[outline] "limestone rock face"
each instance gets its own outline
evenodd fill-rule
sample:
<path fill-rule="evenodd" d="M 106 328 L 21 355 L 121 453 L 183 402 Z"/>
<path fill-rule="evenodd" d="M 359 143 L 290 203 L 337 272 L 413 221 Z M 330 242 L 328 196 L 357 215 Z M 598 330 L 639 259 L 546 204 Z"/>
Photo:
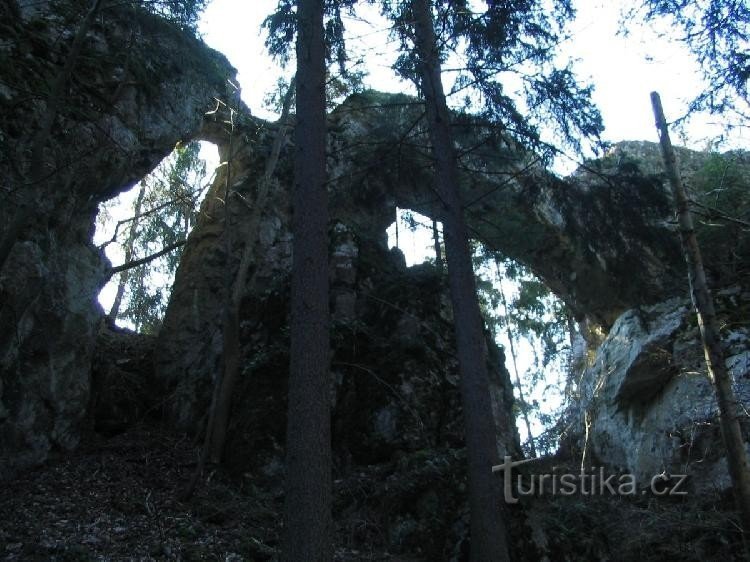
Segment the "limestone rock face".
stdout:
<path fill-rule="evenodd" d="M 124 6 L 106 8 L 87 35 L 48 138 L 40 140 L 35 137 L 50 108 L 44 96 L 60 72 L 81 18 L 82 5 L 73 3 L 24 2 L 21 7 L 13 0 L 0 5 L 1 36 L 0 45 L 0 178 L 0 236 L 5 236 L 15 217 L 26 207 L 33 210 L 0 274 L 0 480 L 17 468 L 43 461 L 51 449 L 68 450 L 76 445 L 89 401 L 92 352 L 102 312 L 95 298 L 106 279 L 107 259 L 90 243 L 98 204 L 133 185 L 171 151 L 177 141 L 190 139 L 201 126 L 204 113 L 214 107 L 213 97 L 221 95 L 232 70 L 223 57 L 154 16 Z M 41 172 L 31 169 L 30 155 L 39 142 L 43 142 Z"/>
<path fill-rule="evenodd" d="M 232 190 L 227 213 L 224 207 L 227 168 L 222 170 L 204 201 L 197 227 L 192 232 L 177 271 L 173 293 L 155 351 L 157 373 L 168 419 L 181 429 L 199 433 L 203 429 L 217 375 L 221 373 L 222 313 L 227 288 L 227 267 L 233 280 L 246 244 L 253 244 L 256 258 L 250 270 L 240 309 L 243 369 L 238 386 L 226 454 L 230 465 L 274 475 L 283 460 L 288 363 L 288 333 L 291 260 L 291 156 L 285 147 L 256 231 L 249 230 L 250 216 L 257 201 L 257 184 L 277 126 L 252 120 L 235 129 L 233 154 L 229 169 Z M 386 249 L 385 229 L 396 210 L 394 198 L 374 199 L 369 206 L 356 206 L 335 190 L 332 194 L 329 255 L 333 328 L 331 374 L 334 449 L 341 464 L 369 465 L 432 446 L 463 447 L 452 319 L 442 278 L 431 265 L 407 269 L 399 252 Z M 511 415 L 512 390 L 502 356 L 490 342 L 492 387 L 500 452 L 518 451 L 518 439 Z M 226 222 L 231 225 L 231 253 L 227 256 Z M 223 160 L 228 156 L 228 140 L 218 144 Z M 346 183 L 337 188 L 356 190 L 356 184 Z"/>
<path fill-rule="evenodd" d="M 89 403 L 92 354 L 101 314 L 95 299 L 109 265 L 90 241 L 97 205 L 142 179 L 178 142 L 198 138 L 217 143 L 223 161 L 231 161 L 229 210 L 224 209 L 227 167 L 223 167 L 202 206 L 200 221 L 188 240 L 155 354 L 158 396 L 176 427 L 199 431 L 221 363 L 221 307 L 245 246 L 252 245 L 255 253 L 241 309 L 244 375 L 238 394 L 250 412 L 233 427 L 236 450 L 252 450 L 256 438 L 266 439 L 265 450 L 274 452 L 279 443 L 248 427 L 269 428 L 267 435 L 283 436 L 288 280 L 291 263 L 290 203 L 291 151 L 285 146 L 257 227 L 247 222 L 277 125 L 254 119 L 243 108 L 231 152 L 220 110 L 207 122 L 204 113 L 217 107 L 214 98 L 227 99 L 226 80 L 233 72 L 224 58 L 158 18 L 130 7 L 109 6 L 91 27 L 47 139 L 35 135 L 51 108 L 43 94 L 28 101 L 27 92 L 45 92 L 63 67 L 81 15 L 75 2 L 10 2 L 0 4 L 0 147 L 0 236 L 26 207 L 34 209 L 0 274 L 0 478 L 12 468 L 43 460 L 51 449 L 74 447 Z M 331 304 L 335 326 L 332 393 L 341 456 L 363 461 L 430 443 L 452 443 L 460 434 L 449 310 L 436 273 L 427 269 L 405 270 L 402 256 L 387 250 L 385 232 L 399 206 L 441 220 L 441 207 L 432 190 L 431 163 L 423 148 L 428 142 L 414 98 L 368 92 L 352 96 L 329 117 L 328 162 L 331 209 Z M 461 158 L 461 188 L 468 224 L 475 238 L 530 267 L 581 317 L 593 324 L 635 338 L 636 319 L 615 322 L 624 311 L 685 294 L 684 272 L 667 195 L 653 143 L 623 143 L 610 155 L 563 180 L 547 172 L 537 157 L 471 117 L 457 114 L 454 128 Z M 639 347 L 616 352 L 626 369 L 606 386 L 621 412 L 659 399 L 681 370 L 667 321 L 661 329 L 638 335 Z M 500 448 L 512 449 L 517 444 L 508 405 L 511 395 L 500 355 L 493 355 L 493 393 Z M 711 273 L 725 281 L 724 264 L 747 255 L 719 236 L 705 256 Z M 703 166 L 702 156 L 680 152 L 688 176 Z M 41 146 L 41 160 L 33 171 L 31 154 Z M 622 452 L 623 463 L 637 463 Z M 232 236 L 226 244 L 227 220 Z"/>
<path fill-rule="evenodd" d="M 461 192 L 467 224 L 474 238 L 531 268 L 580 318 L 607 329 L 627 309 L 685 294 L 685 268 L 672 211 L 670 191 L 664 177 L 658 144 L 647 142 L 618 142 L 604 158 L 588 162 L 568 178 L 559 178 L 545 169 L 537 156 L 468 117 L 457 114 L 453 128 L 461 156 Z M 376 237 L 392 222 L 394 205 L 441 220 L 441 206 L 432 189 L 430 161 L 419 147 L 428 144 L 425 131 L 419 127 L 420 111 L 411 97 L 370 92 L 353 96 L 331 114 L 329 163 L 332 202 Z M 705 264 L 717 283 L 734 283 L 722 264 L 732 262 L 732 254 L 747 255 L 750 251 L 745 245 L 740 251 L 736 238 L 728 229 L 720 229 L 703 241 Z M 710 163 L 712 156 L 678 148 L 683 176 L 688 183 Z M 743 173 L 750 171 L 750 157 L 744 153 L 732 154 L 732 162 Z M 352 211 L 358 207 L 370 209 L 362 218 Z"/>
<path fill-rule="evenodd" d="M 438 379 L 451 380 L 449 335 L 439 332 L 441 339 L 423 345 L 425 326 L 435 327 L 423 314 L 410 313 L 407 284 L 417 282 L 387 256 L 385 230 L 394 217 L 397 204 L 440 219 L 440 206 L 430 191 L 429 161 L 403 141 L 418 116 L 409 97 L 371 93 L 353 96 L 329 116 L 329 190 L 331 206 L 331 307 L 340 330 L 335 348 L 332 402 L 348 433 L 364 424 L 346 453 L 356 457 L 359 443 L 367 443 L 366 451 L 397 451 L 405 434 L 401 424 L 435 410 L 430 397 L 435 385 L 422 387 L 385 363 L 383 352 L 367 356 L 361 337 L 380 342 L 384 350 L 402 350 L 395 360 L 405 363 L 412 354 L 435 353 L 431 360 L 440 365 Z M 624 310 L 685 293 L 685 278 L 666 189 L 655 170 L 657 146 L 650 143 L 623 143 L 610 155 L 563 181 L 544 171 L 533 158 L 508 142 L 489 139 L 465 164 L 462 185 L 468 224 L 477 237 L 531 267 L 576 310 L 593 323 L 609 328 Z M 233 280 L 244 246 L 253 244 L 256 258 L 250 273 L 241 310 L 245 373 L 261 373 L 253 390 L 238 390 L 238 404 L 257 413 L 237 423 L 235 435 L 265 435 L 250 428 L 256 423 L 282 438 L 285 375 L 288 278 L 291 265 L 289 189 L 292 184 L 291 153 L 285 148 L 257 231 L 249 230 L 251 210 L 256 204 L 257 186 L 277 125 L 249 119 L 236 125 L 231 163 L 231 191 L 228 214 L 224 207 L 227 171 L 223 169 L 203 204 L 201 218 L 186 247 L 156 353 L 157 376 L 163 386 L 167 417 L 180 428 L 196 432 L 203 428 L 214 382 L 221 369 L 221 314 L 228 279 Z M 607 379 L 618 412 L 655 398 L 671 380 L 676 369 L 669 342 L 675 319 L 652 331 L 636 348 L 618 349 L 617 363 L 625 365 L 618 379 Z M 353 400 L 347 390 L 352 371 L 378 379 L 397 396 L 414 396 L 426 409 L 407 408 L 403 400 L 385 402 Z M 228 161 L 227 132 L 209 123 L 200 134 L 218 144 L 223 161 Z M 631 337 L 638 316 L 627 316 L 612 327 L 613 342 Z M 375 302 L 403 313 L 384 333 L 382 316 L 374 313 Z M 448 309 L 441 303 L 424 308 L 423 293 L 417 294 L 417 306 L 443 317 Z M 335 362 L 344 345 L 367 357 Z M 381 295 L 397 279 L 404 279 L 401 291 L 386 299 Z M 227 256 L 225 217 L 231 225 L 231 250 Z M 498 427 L 513 426 L 497 408 Z M 418 381 L 428 367 L 416 365 L 411 370 Z M 458 119 L 459 142 L 470 142 Z M 634 454 L 635 448 L 624 445 L 623 454 Z M 234 443 L 232 455 L 246 446 Z M 641 158 L 643 170 L 630 159 Z M 694 157 L 690 166 L 701 166 Z"/>
<path fill-rule="evenodd" d="M 573 433 L 578 449 L 586 448 L 591 463 L 613 467 L 635 475 L 640 485 L 647 486 L 653 476 L 665 473 L 691 475 L 692 489 L 696 491 L 726 490 L 730 485 L 718 421 L 718 410 L 712 385 L 707 376 L 700 336 L 692 306 L 688 300 L 676 298 L 656 305 L 626 312 L 619 317 L 597 352 L 593 363 L 581 376 L 579 400 L 573 411 Z M 726 333 L 726 362 L 734 380 L 735 391 L 744 408 L 750 407 L 750 332 L 741 326 Z M 750 294 L 735 288 L 717 294 L 722 322 L 736 325 L 739 311 L 747 308 Z"/>

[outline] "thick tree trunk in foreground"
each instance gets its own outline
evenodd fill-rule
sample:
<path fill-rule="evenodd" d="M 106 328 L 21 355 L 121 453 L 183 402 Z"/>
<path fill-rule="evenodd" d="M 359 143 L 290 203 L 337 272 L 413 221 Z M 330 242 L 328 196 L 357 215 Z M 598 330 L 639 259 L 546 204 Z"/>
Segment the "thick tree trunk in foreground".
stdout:
<path fill-rule="evenodd" d="M 491 472 L 498 459 L 496 433 L 489 388 L 486 345 L 476 290 L 468 237 L 458 190 L 458 172 L 450 125 L 450 119 L 442 84 L 439 56 L 429 0 L 412 0 L 412 7 L 415 24 L 416 43 L 420 64 L 421 88 L 425 97 L 426 111 L 435 164 L 435 180 L 437 191 L 444 208 L 443 225 L 450 291 L 453 308 L 461 382 L 461 391 L 469 469 L 469 501 L 471 517 L 471 559 L 476 562 L 500 562 L 509 559 L 498 482 Z"/>
<path fill-rule="evenodd" d="M 329 373 L 328 207 L 325 166 L 326 117 L 325 112 L 325 50 L 323 32 L 323 0 L 297 0 L 297 120 L 295 134 L 296 153 L 292 227 L 293 243 L 290 368 L 288 398 L 285 521 L 282 559 L 289 562 L 329 562 L 333 560 L 331 504 L 332 500 Z"/>
<path fill-rule="evenodd" d="M 692 300 L 698 316 L 698 320 L 709 376 L 714 385 L 720 413 L 720 423 L 727 454 L 728 465 L 736 499 L 741 515 L 746 548 L 750 531 L 750 463 L 738 418 L 739 412 L 738 403 L 733 390 L 731 377 L 726 366 L 713 300 L 707 284 L 700 251 L 688 205 L 688 200 L 678 170 L 659 95 L 653 91 L 651 99 L 667 175 L 673 192 L 678 218 L 682 245 L 687 265 Z"/>

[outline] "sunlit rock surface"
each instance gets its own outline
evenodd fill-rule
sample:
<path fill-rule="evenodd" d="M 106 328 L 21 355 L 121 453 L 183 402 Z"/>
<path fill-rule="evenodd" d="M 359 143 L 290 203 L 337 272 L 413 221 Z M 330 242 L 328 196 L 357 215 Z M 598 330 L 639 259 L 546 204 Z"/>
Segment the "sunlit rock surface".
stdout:
<path fill-rule="evenodd" d="M 641 485 L 648 486 L 651 478 L 662 473 L 691 475 L 689 490 L 702 493 L 728 489 L 730 485 L 718 420 L 718 410 L 712 385 L 708 377 L 696 317 L 689 300 L 676 298 L 657 305 L 628 311 L 619 318 L 598 350 L 592 365 L 581 374 L 578 397 L 573 405 L 571 435 L 580 454 L 585 448 L 590 464 L 615 468 L 634 475 Z M 737 327 L 725 331 L 726 364 L 732 376 L 734 389 L 743 409 L 750 409 L 750 332 L 746 326 L 737 326 L 750 305 L 750 293 L 735 286 L 717 294 L 720 324 Z"/>

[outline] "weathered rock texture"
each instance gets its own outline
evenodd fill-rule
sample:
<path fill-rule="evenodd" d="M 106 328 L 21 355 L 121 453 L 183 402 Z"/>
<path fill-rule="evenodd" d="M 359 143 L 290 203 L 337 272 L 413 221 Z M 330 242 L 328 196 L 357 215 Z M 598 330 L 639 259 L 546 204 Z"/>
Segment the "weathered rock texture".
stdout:
<path fill-rule="evenodd" d="M 43 180 L 31 183 L 30 152 L 47 107 L 45 94 L 62 67 L 86 3 L 24 3 L 21 9 L 13 0 L 0 5 L 0 178 L 0 232 L 2 236 L 24 203 L 36 210 L 32 220 L 26 225 L 0 274 L 0 480 L 15 468 L 43 461 L 51 449 L 70 449 L 76 445 L 89 401 L 91 361 L 101 314 L 96 297 L 106 277 L 107 259 L 90 243 L 98 204 L 133 185 L 171 151 L 177 141 L 190 139 L 201 125 L 204 113 L 214 107 L 214 97 L 223 95 L 226 79 L 233 72 L 224 58 L 157 17 L 121 4 L 104 8 L 88 34 L 43 151 Z"/>
<path fill-rule="evenodd" d="M 247 223 L 277 125 L 254 119 L 242 107 L 230 147 L 223 111 L 204 121 L 216 98 L 228 100 L 224 84 L 233 71 L 222 57 L 159 19 L 129 7 L 107 7 L 90 32 L 43 153 L 43 180 L 31 183 L 30 158 L 34 134 L 47 110 L 45 87 L 61 69 L 80 15 L 76 3 L 0 4 L 0 202 L 0 235 L 26 201 L 38 211 L 24 229 L 0 275 L 0 480 L 16 468 L 42 462 L 51 450 L 75 447 L 88 410 L 101 431 L 118 431 L 144 415 L 143 408 L 162 411 L 176 428 L 201 432 L 222 361 L 221 309 L 244 247 L 252 243 L 255 254 L 241 307 L 242 365 L 227 451 L 228 465 L 270 489 L 281 484 L 288 348 L 291 152 L 285 147 L 257 230 Z M 701 371 L 702 361 L 686 296 L 685 272 L 655 145 L 629 142 L 565 180 L 548 173 L 536 157 L 472 118 L 456 115 L 455 131 L 461 157 L 461 186 L 469 226 L 478 240 L 533 269 L 581 318 L 609 335 L 579 385 L 581 398 L 568 441 L 586 448 L 601 462 L 644 476 L 688 467 L 704 487 L 725 485 L 711 390 Z M 338 507 L 345 512 L 364 508 L 380 521 L 378 530 L 351 528 L 352 544 L 366 544 L 378 532 L 382 543 L 432 559 L 458 557 L 466 530 L 462 486 L 462 431 L 451 317 L 441 276 L 430 265 L 406 269 L 401 254 L 387 250 L 385 231 L 400 206 L 440 220 L 442 207 L 432 190 L 431 166 L 419 103 L 410 97 L 370 92 L 353 96 L 331 114 L 329 132 L 331 305 L 334 317 L 331 396 L 337 477 Z M 151 345 L 117 333 L 101 332 L 99 354 L 93 359 L 97 398 L 92 401 L 92 357 L 102 315 L 95 300 L 109 265 L 90 240 L 98 203 L 124 190 L 146 174 L 179 142 L 195 138 L 215 142 L 225 163 L 202 206 L 200 219 L 185 248 L 163 329 L 154 349 L 155 379 L 144 377 Z M 747 396 L 747 214 L 732 228 L 714 226 L 709 204 L 703 234 L 706 264 L 716 285 L 736 287 L 723 294 L 730 363 L 741 397 Z M 488 341 L 499 452 L 518 454 L 510 385 L 502 354 Z M 708 157 L 679 152 L 688 178 L 697 178 L 713 165 Z M 722 172 L 711 197 L 722 198 L 728 175 Z M 226 214 L 224 191 L 229 167 L 232 193 Z M 227 254 L 225 214 L 235 243 Z M 734 158 L 748 169 L 747 154 Z M 364 490 L 364 501 L 348 501 Z"/>
<path fill-rule="evenodd" d="M 571 406 L 567 442 L 593 463 L 634 474 L 640 483 L 647 486 L 651 478 L 663 472 L 691 475 L 692 490 L 698 492 L 726 490 L 730 485 L 719 426 L 714 390 L 708 376 L 694 309 L 684 289 L 687 285 L 686 267 L 680 263 L 671 273 L 678 285 L 677 292 L 663 292 L 661 302 L 631 308 L 618 317 L 598 349 L 591 349 L 592 363 L 578 374 L 578 395 Z M 743 424 L 747 429 L 750 403 L 750 361 L 748 335 L 750 328 L 750 276 L 746 265 L 750 256 L 747 226 L 750 209 L 747 192 L 750 163 L 747 153 L 735 152 L 721 155 L 691 152 L 683 149 L 678 152 L 683 178 L 692 192 L 694 209 L 697 213 L 696 228 L 704 257 L 707 273 L 713 286 L 724 343 L 727 365 L 733 378 Z M 625 169 L 660 170 L 661 163 L 659 148 L 650 143 L 621 143 L 610 158 L 616 158 Z M 630 280 L 644 269 L 634 264 L 633 275 L 621 277 Z"/>
<path fill-rule="evenodd" d="M 459 451 L 461 434 L 450 319 L 438 275 L 429 265 L 405 270 L 397 254 L 387 252 L 385 234 L 398 205 L 440 219 L 440 206 L 431 191 L 430 162 L 417 148 L 425 135 L 415 124 L 419 115 L 409 97 L 369 93 L 352 97 L 331 115 L 329 141 L 331 212 L 331 305 L 335 320 L 331 395 L 337 470 L 346 475 L 348 467 L 375 467 L 403 457 L 409 465 L 421 449 L 441 447 Z M 588 374 L 580 388 L 609 386 L 613 404 L 597 412 L 597 452 L 602 462 L 643 475 L 665 464 L 656 443 L 670 442 L 669 429 L 658 435 L 639 430 L 640 415 L 671 418 L 670 404 L 688 404 L 691 391 L 710 397 L 710 386 L 700 377 L 663 405 L 653 401 L 676 373 L 669 341 L 680 313 L 659 321 L 644 334 L 636 334 L 619 314 L 634 306 L 664 308 L 658 301 L 686 293 L 685 273 L 671 217 L 670 202 L 654 158 L 656 144 L 623 143 L 611 155 L 564 181 L 546 172 L 531 156 L 489 137 L 464 160 L 463 189 L 470 226 L 480 240 L 531 267 L 589 323 L 598 325 L 622 346 L 614 363 L 602 359 L 595 383 Z M 244 245 L 253 243 L 256 255 L 241 309 L 244 370 L 238 387 L 226 461 L 263 482 L 278 482 L 282 461 L 287 356 L 288 278 L 291 264 L 288 191 L 291 181 L 288 152 L 284 152 L 258 231 L 247 231 L 247 223 L 276 125 L 246 118 L 235 128 L 231 158 L 226 130 L 209 124 L 201 134 L 219 145 L 222 161 L 230 161 L 233 196 L 229 198 L 229 217 L 234 243 L 227 258 L 224 236 L 226 175 L 220 175 L 204 202 L 199 223 L 186 247 L 155 356 L 167 417 L 180 428 L 199 433 L 205 425 L 213 387 L 221 369 L 221 310 L 225 298 L 228 269 L 233 279 Z M 500 449 L 513 452 L 518 445 L 507 411 L 510 395 L 507 373 L 493 360 L 493 386 Z M 389 546 L 418 543 L 437 529 L 425 525 L 425 519 L 402 506 L 391 511 Z M 720 249 L 729 243 L 726 233 L 708 244 L 707 264 L 721 273 Z M 477 124 L 457 125 L 461 146 L 469 145 Z M 702 417 L 685 409 L 683 418 L 693 424 Z M 704 164 L 685 152 L 694 172 Z M 618 434 L 606 449 L 605 432 Z M 425 498 L 426 490 L 419 488 L 413 497 Z M 607 343 L 601 353 L 614 353 Z"/>
<path fill-rule="evenodd" d="M 347 545 L 380 544 L 394 552 L 419 553 L 430 559 L 447 559 L 467 536 L 468 522 L 465 499 L 465 455 L 453 327 L 446 286 L 440 273 L 430 264 L 406 269 L 402 253 L 386 249 L 385 229 L 395 212 L 395 198 L 380 195 L 367 203 L 358 199 L 369 195 L 360 177 L 332 185 L 330 264 L 332 325 L 331 398 L 337 522 L 352 526 L 345 532 Z M 184 250 L 166 317 L 155 350 L 157 375 L 166 418 L 181 429 L 199 434 L 205 427 L 214 386 L 221 372 L 222 310 L 226 298 L 227 268 L 233 279 L 246 244 L 253 244 L 255 256 L 240 309 L 243 368 L 237 385 L 225 457 L 227 467 L 255 485 L 282 493 L 289 343 L 288 339 L 291 248 L 289 188 L 292 184 L 290 150 L 284 149 L 257 231 L 247 229 L 276 125 L 241 118 L 232 136 L 233 152 L 230 159 L 228 137 L 210 124 L 204 134 L 217 143 L 225 166 L 204 200 L 198 222 Z M 490 381 L 500 454 L 519 455 L 520 449 L 512 413 L 512 389 L 503 356 L 488 336 Z M 232 250 L 227 261 L 224 201 L 228 170 L 234 195 L 228 197 Z M 334 174 L 346 174 L 349 161 L 331 165 Z"/>
<path fill-rule="evenodd" d="M 374 200 L 370 205 L 354 205 L 337 190 L 345 188 L 354 192 L 356 182 L 334 188 L 330 249 L 331 303 L 333 316 L 332 401 L 334 414 L 334 441 L 341 458 L 361 465 L 381 461 L 399 452 L 462 441 L 451 318 L 439 273 L 431 267 L 406 270 L 400 252 L 388 252 L 385 242 L 386 215 L 395 213 L 394 198 Z M 232 188 L 237 193 L 229 198 L 229 218 L 234 246 L 228 262 L 233 279 L 245 244 L 254 244 L 257 258 L 250 272 L 241 311 L 244 371 L 237 393 L 234 435 L 226 452 L 244 465 L 255 462 L 264 443 L 282 444 L 285 424 L 285 391 L 288 360 L 288 301 L 291 248 L 289 193 L 291 182 L 288 154 L 283 153 L 257 233 L 246 229 L 267 150 L 276 126 L 250 120 L 239 124 L 233 136 L 234 151 L 229 166 Z M 223 169 L 207 196 L 196 228 L 191 234 L 180 265 L 156 352 L 157 375 L 164 386 L 164 408 L 177 427 L 197 432 L 205 422 L 215 380 L 221 369 L 221 320 L 227 280 L 224 197 L 227 168 Z M 493 349 L 491 370 L 500 445 L 504 451 L 518 448 L 514 423 L 509 414 L 512 392 L 502 356 Z M 228 137 L 219 138 L 210 125 L 208 134 L 218 143 L 222 160 L 228 159 Z"/>
<path fill-rule="evenodd" d="M 684 288 L 679 249 L 670 220 L 669 196 L 657 167 L 639 168 L 636 162 L 614 156 L 598 161 L 565 181 L 546 171 L 539 159 L 468 117 L 457 116 L 454 132 L 461 147 L 462 191 L 469 228 L 477 239 L 530 267 L 578 314 L 608 328 L 621 312 L 636 304 L 655 302 Z M 335 152 L 330 157 L 337 162 L 344 161 L 353 169 L 342 180 L 353 174 L 360 179 L 357 188 L 337 191 L 356 205 L 379 206 L 371 202 L 393 200 L 399 207 L 412 209 L 439 220 L 442 206 L 431 188 L 430 161 L 420 148 L 426 141 L 419 123 L 419 109 L 409 97 L 369 95 L 353 97 L 333 114 Z M 392 213 L 381 206 L 372 217 L 371 228 L 378 229 L 391 222 Z M 630 153 L 628 144 L 619 148 Z"/>
<path fill-rule="evenodd" d="M 661 474 L 689 474 L 692 478 L 689 489 L 695 492 L 712 492 L 729 489 L 730 483 L 718 420 L 718 410 L 712 385 L 707 376 L 704 356 L 695 314 L 688 299 L 675 298 L 653 306 L 630 310 L 619 317 L 597 352 L 592 365 L 582 373 L 579 385 L 580 394 L 573 408 L 571 434 L 579 451 L 586 449 L 590 465 L 602 464 L 634 475 L 641 485 L 648 486 L 652 477 Z M 750 407 L 750 333 L 746 314 L 750 306 L 750 293 L 736 286 L 717 295 L 722 324 L 727 327 L 725 333 L 726 362 L 734 381 L 735 392 L 745 410 Z M 748 430 L 747 416 L 743 415 L 743 426 Z"/>

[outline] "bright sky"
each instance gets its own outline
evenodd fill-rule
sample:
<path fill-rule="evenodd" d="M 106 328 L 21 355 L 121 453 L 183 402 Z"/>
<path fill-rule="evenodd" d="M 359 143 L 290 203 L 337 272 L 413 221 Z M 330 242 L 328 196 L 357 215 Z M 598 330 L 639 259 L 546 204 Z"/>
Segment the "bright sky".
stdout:
<path fill-rule="evenodd" d="M 618 35 L 620 17 L 623 9 L 633 6 L 632 0 L 614 0 L 604 1 L 576 0 L 578 16 L 571 30 L 571 40 L 562 44 L 558 56 L 563 60 L 578 59 L 577 70 L 581 82 L 595 84 L 594 101 L 601 110 L 606 128 L 604 138 L 609 141 L 632 140 L 657 140 L 649 94 L 656 89 L 661 95 L 668 119 L 680 115 L 687 103 L 700 89 L 698 69 L 686 49 L 661 37 L 659 33 L 669 29 L 635 29 L 628 38 Z M 249 2 L 214 0 L 205 13 L 200 30 L 209 45 L 224 53 L 238 70 L 244 99 L 256 116 L 276 118 L 262 108 L 263 96 L 275 86 L 278 69 L 267 57 L 259 27 L 264 17 L 274 9 L 277 0 L 256 0 Z M 353 60 L 364 56 L 369 75 L 365 85 L 379 90 L 414 92 L 413 87 L 396 79 L 390 67 L 395 57 L 393 44 L 389 38 L 386 22 L 372 9 L 362 12 L 367 22 L 347 21 L 350 55 Z M 413 235 L 401 224 L 399 246 L 406 256 L 408 264 L 420 263 L 433 254 L 431 232 L 427 229 L 419 229 Z M 688 131 L 689 138 L 679 141 L 695 149 L 705 149 L 708 139 L 720 133 L 719 128 L 710 126 L 710 119 L 694 118 Z M 540 400 L 544 411 L 556 410 L 562 397 L 543 390 L 541 385 L 527 398 Z M 528 341 L 517 342 L 521 374 L 530 368 L 533 354 Z M 555 169 L 564 175 L 578 167 L 574 159 L 556 162 Z M 395 226 L 389 228 L 389 243 L 395 246 Z M 506 334 L 499 334 L 500 343 L 508 350 Z M 526 439 L 525 425 L 518 423 L 522 439 Z M 532 419 L 535 434 L 542 430 L 542 426 Z M 734 139 L 733 146 L 746 144 L 741 137 Z M 510 293 L 516 288 L 508 286 L 505 290 Z"/>
<path fill-rule="evenodd" d="M 695 66 L 686 50 L 659 37 L 658 30 L 642 29 L 633 31 L 630 37 L 618 36 L 618 22 L 623 9 L 632 5 L 632 0 L 612 0 L 608 1 L 574 0 L 579 12 L 571 32 L 572 39 L 561 45 L 559 57 L 578 59 L 577 70 L 581 81 L 595 84 L 594 99 L 604 116 L 606 140 L 657 140 L 648 95 L 653 90 L 660 91 L 668 117 L 679 115 L 687 100 L 696 94 L 700 85 Z M 200 22 L 200 32 L 208 45 L 224 53 L 239 72 L 238 79 L 243 91 L 243 98 L 255 115 L 270 119 L 277 117 L 263 107 L 263 99 L 274 87 L 282 70 L 267 56 L 261 22 L 276 8 L 277 0 L 212 0 Z M 373 7 L 364 6 L 358 13 L 359 19 L 347 18 L 348 45 L 352 59 L 364 58 L 368 74 L 365 85 L 382 90 L 415 93 L 412 85 L 396 79 L 390 67 L 395 58 L 395 43 L 389 36 L 387 23 Z M 405 231 L 401 241 L 409 263 L 421 262 L 430 252 L 430 234 L 425 231 L 410 239 Z M 706 146 L 706 139 L 718 131 L 708 125 L 708 119 L 696 118 L 690 130 L 689 146 L 700 150 Z M 113 212 L 117 219 L 129 216 L 134 192 L 123 194 L 120 209 Z M 574 160 L 557 162 L 557 169 L 563 173 L 571 171 L 577 166 Z M 113 298 L 114 290 L 110 285 L 102 294 L 101 299 L 106 309 Z M 739 130 L 730 146 L 746 146 L 744 131 Z M 202 155 L 218 164 L 215 149 L 207 148 Z M 123 257 L 110 247 L 112 261 L 119 264 Z M 292 68 L 284 72 L 289 77 Z"/>
<path fill-rule="evenodd" d="M 635 30 L 628 38 L 617 35 L 621 10 L 633 5 L 632 0 L 617 0 L 603 1 L 577 0 L 578 17 L 572 27 L 571 40 L 561 45 L 559 57 L 579 59 L 578 74 L 582 81 L 596 84 L 594 99 L 602 112 L 606 128 L 606 140 L 656 140 L 649 97 L 651 90 L 659 91 L 668 117 L 677 116 L 700 87 L 696 66 L 685 49 L 660 37 L 658 32 L 668 28 Z M 276 7 L 276 0 L 213 0 L 203 16 L 200 29 L 207 44 L 224 53 L 238 70 L 244 99 L 256 115 L 269 118 L 275 117 L 263 109 L 263 96 L 274 87 L 279 69 L 268 59 L 259 27 L 262 21 Z M 367 57 L 366 66 L 371 75 L 365 82 L 371 87 L 388 91 L 412 90 L 410 85 L 396 80 L 389 66 L 394 58 L 393 43 L 389 41 L 386 23 L 372 7 L 366 7 L 362 12 L 366 21 L 346 21 L 354 58 L 361 54 Z M 709 127 L 710 119 L 695 119 L 687 144 L 700 150 L 705 147 L 707 137 L 716 136 L 718 129 Z M 737 137 L 732 144 L 743 146 L 745 138 Z"/>

